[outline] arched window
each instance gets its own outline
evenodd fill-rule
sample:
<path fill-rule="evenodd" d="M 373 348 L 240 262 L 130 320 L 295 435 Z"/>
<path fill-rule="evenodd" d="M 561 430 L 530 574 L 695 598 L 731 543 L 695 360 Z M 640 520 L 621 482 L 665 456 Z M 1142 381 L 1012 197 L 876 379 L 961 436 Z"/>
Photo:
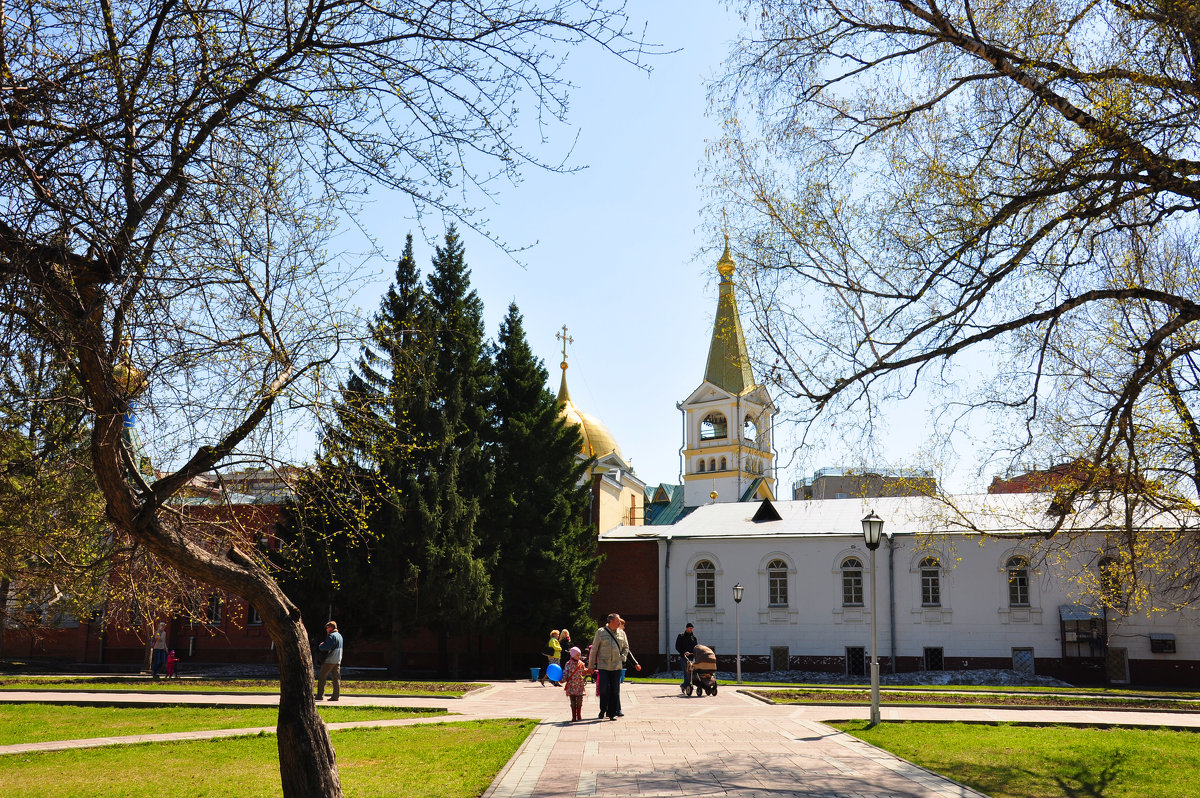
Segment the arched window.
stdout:
<path fill-rule="evenodd" d="M 728 470 L 727 461 L 726 457 L 722 457 L 720 460 L 720 471 L 724 471 Z"/>
<path fill-rule="evenodd" d="M 1111 557 L 1104 557 L 1098 563 L 1098 574 L 1102 600 L 1106 606 L 1115 607 L 1123 603 L 1123 596 L 1120 581 L 1117 561 Z"/>
<path fill-rule="evenodd" d="M 1028 562 L 1024 557 L 1015 556 L 1008 559 L 1006 565 L 1008 582 L 1009 602 L 1009 607 L 1028 607 L 1030 603 Z"/>
<path fill-rule="evenodd" d="M 848 557 L 841 563 L 843 596 L 842 601 L 843 606 L 863 606 L 863 566 L 861 560 L 855 557 Z"/>
<path fill-rule="evenodd" d="M 757 427 L 751 416 L 747 415 L 744 421 L 742 434 L 744 438 L 753 441 L 757 441 L 758 435 Z"/>
<path fill-rule="evenodd" d="M 920 563 L 921 592 L 922 606 L 931 607 L 937 607 L 941 605 L 940 596 L 940 563 L 936 557 L 926 557 Z"/>
<path fill-rule="evenodd" d="M 699 461 L 699 467 L 698 471 L 701 473 L 704 473 L 706 464 L 702 457 Z"/>
<path fill-rule="evenodd" d="M 708 607 L 715 606 L 715 567 L 710 560 L 700 560 L 695 565 L 696 607 Z"/>
<path fill-rule="evenodd" d="M 782 559 L 772 559 L 767 566 L 768 590 L 768 601 L 770 606 L 781 607 L 787 607 L 789 602 L 788 593 L 788 566 Z"/>
<path fill-rule="evenodd" d="M 715 458 L 710 458 L 709 463 L 709 471 L 716 471 L 716 462 Z"/>
<path fill-rule="evenodd" d="M 723 439 L 727 437 L 727 422 L 724 415 L 717 412 L 713 412 L 704 417 L 700 425 L 700 436 L 701 440 L 708 440 Z"/>

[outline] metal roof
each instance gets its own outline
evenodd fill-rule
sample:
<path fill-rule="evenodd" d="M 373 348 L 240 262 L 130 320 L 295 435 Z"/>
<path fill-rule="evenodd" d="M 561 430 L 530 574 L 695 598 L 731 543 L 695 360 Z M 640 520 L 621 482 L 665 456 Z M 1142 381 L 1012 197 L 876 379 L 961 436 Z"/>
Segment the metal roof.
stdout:
<path fill-rule="evenodd" d="M 761 502 L 720 503 L 700 506 L 673 525 L 652 527 L 658 536 L 675 538 L 861 536 L 861 519 L 873 510 L 885 521 L 884 534 L 905 535 L 934 533 L 1012 535 L 1042 534 L 1059 519 L 1046 513 L 1054 496 L 1043 494 L 973 494 L 936 497 L 901 497 L 779 501 L 772 503 L 781 520 L 753 523 Z M 1098 531 L 1119 527 L 1124 523 L 1122 503 L 1095 501 L 1068 516 L 1063 528 Z M 1136 524 L 1142 528 L 1200 527 L 1200 520 L 1194 514 L 1159 512 L 1141 514 Z M 645 539 L 646 527 L 619 526 L 601 534 L 600 540 Z"/>

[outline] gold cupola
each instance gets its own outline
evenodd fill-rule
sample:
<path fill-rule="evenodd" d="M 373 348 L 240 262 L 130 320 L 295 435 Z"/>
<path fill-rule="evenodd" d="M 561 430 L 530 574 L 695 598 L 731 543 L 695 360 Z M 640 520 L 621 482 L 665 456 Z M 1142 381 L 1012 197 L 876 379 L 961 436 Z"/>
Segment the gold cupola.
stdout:
<path fill-rule="evenodd" d="M 562 372 L 560 386 L 557 399 L 561 415 L 570 423 L 578 427 L 582 436 L 581 454 L 589 458 L 600 458 L 614 452 L 623 459 L 623 455 L 612 434 L 604 424 L 593 416 L 582 411 L 575 405 L 569 394 L 566 376 L 568 365 L 566 358 L 566 345 L 574 340 L 567 336 L 565 324 L 562 331 L 555 336 L 563 341 L 563 359 L 560 365 Z"/>

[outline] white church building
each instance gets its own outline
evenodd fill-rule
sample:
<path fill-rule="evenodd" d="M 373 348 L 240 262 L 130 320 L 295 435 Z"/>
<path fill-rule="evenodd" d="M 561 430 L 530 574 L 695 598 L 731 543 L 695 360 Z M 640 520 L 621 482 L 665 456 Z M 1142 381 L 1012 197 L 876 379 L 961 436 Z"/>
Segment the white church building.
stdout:
<path fill-rule="evenodd" d="M 1121 586 L 1104 583 L 1115 544 L 1103 530 L 1119 528 L 1120 514 L 1109 525 L 1103 505 L 1075 508 L 1064 525 L 1089 532 L 1045 537 L 1053 522 L 1050 493 L 988 494 L 934 498 L 919 496 L 778 501 L 773 428 L 776 406 L 751 371 L 731 277 L 736 269 L 727 244 L 718 265 L 720 292 L 704 380 L 678 406 L 685 418 L 681 461 L 683 485 L 667 524 L 624 523 L 598 530 L 603 562 L 592 607 L 600 615 L 617 610 L 628 620 L 631 640 L 643 663 L 655 649 L 663 665 L 685 623 L 693 623 L 699 641 L 717 650 L 721 669 L 733 671 L 739 655 L 743 671 L 798 670 L 867 674 L 873 614 L 882 673 L 997 668 L 1057 677 L 1073 683 L 1172 685 L 1200 683 L 1200 614 L 1193 610 L 1119 613 L 1098 597 Z M 884 540 L 873 554 L 864 544 L 861 521 L 871 511 L 884 520 Z M 1179 526 L 1178 518 L 1143 518 L 1145 526 Z M 647 492 L 647 508 L 657 497 L 653 488 Z"/>

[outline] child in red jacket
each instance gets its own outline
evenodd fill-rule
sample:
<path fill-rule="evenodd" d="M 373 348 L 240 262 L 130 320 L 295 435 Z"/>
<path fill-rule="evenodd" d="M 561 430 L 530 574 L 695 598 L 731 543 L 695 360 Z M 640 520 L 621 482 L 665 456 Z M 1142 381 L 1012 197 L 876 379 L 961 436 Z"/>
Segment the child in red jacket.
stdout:
<path fill-rule="evenodd" d="M 562 682 L 566 693 L 569 699 L 572 714 L 571 721 L 582 720 L 582 709 L 586 678 L 590 671 L 581 659 L 581 650 L 577 647 L 571 647 L 570 652 L 570 658 L 563 670 Z"/>

